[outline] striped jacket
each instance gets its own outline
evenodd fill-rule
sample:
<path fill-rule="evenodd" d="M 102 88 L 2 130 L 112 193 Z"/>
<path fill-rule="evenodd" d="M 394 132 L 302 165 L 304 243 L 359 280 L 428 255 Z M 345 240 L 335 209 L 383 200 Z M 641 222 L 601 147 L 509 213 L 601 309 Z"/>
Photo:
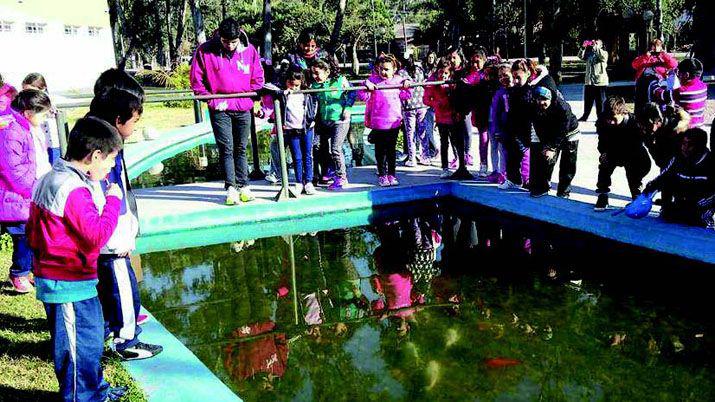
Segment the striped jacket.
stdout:
<path fill-rule="evenodd" d="M 666 87 L 658 86 L 653 89 L 652 100 L 661 104 L 677 104 L 690 115 L 690 127 L 699 127 L 703 125 L 707 98 L 707 86 L 700 78 L 696 78 L 686 83 L 681 83 L 679 87 L 671 90 Z"/>

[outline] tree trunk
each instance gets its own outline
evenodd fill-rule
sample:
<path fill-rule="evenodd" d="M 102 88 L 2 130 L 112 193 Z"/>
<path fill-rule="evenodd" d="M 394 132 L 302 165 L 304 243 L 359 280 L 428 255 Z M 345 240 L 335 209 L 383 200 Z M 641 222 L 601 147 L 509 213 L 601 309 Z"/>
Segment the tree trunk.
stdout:
<path fill-rule="evenodd" d="M 357 51 L 359 46 L 360 39 L 361 39 L 359 35 L 354 42 L 352 46 L 352 66 L 353 74 L 358 76 L 360 68 L 358 55 Z"/>
<path fill-rule="evenodd" d="M 183 41 L 184 37 L 185 29 L 185 24 L 187 8 L 187 0 L 181 0 L 180 8 L 177 19 L 177 23 L 176 34 L 174 39 L 173 52 L 171 55 L 171 65 L 172 69 L 179 65 L 181 62 L 181 45 Z"/>
<path fill-rule="evenodd" d="M 154 41 L 156 48 L 156 63 L 162 67 L 166 67 L 166 63 L 165 44 L 162 29 L 163 23 L 162 19 L 162 15 L 159 11 L 158 2 L 155 2 L 154 5 L 156 13 L 155 14 Z"/>
<path fill-rule="evenodd" d="M 113 41 L 115 58 L 115 61 L 118 65 L 124 56 L 124 40 L 121 30 L 122 27 L 121 22 L 120 15 L 123 15 L 123 9 L 119 1 L 120 0 L 108 0 L 110 23 Z"/>
<path fill-rule="evenodd" d="M 345 12 L 347 0 L 339 0 L 338 7 L 336 11 L 336 16 L 334 25 L 327 51 L 330 53 L 334 53 L 337 48 L 340 41 L 340 36 L 342 28 Z"/>
<path fill-rule="evenodd" d="M 197 46 L 205 42 L 206 40 L 206 36 L 204 26 L 204 21 L 202 13 L 200 9 L 200 0 L 189 0 L 189 4 L 191 9 L 192 18 L 195 36 L 195 41 Z"/>
<path fill-rule="evenodd" d="M 268 62 L 272 61 L 272 19 L 271 0 L 264 0 L 263 9 L 263 24 L 262 28 L 263 38 L 263 45 L 261 50 L 261 54 L 264 60 Z"/>

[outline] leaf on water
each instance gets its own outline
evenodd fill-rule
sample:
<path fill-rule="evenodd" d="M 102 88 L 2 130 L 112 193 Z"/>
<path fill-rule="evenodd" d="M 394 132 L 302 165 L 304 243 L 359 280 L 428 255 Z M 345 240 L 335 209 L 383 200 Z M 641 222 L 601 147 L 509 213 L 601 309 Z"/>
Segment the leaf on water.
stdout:
<path fill-rule="evenodd" d="M 335 326 L 335 333 L 337 336 L 341 336 L 343 335 L 347 332 L 347 328 L 346 324 L 342 323 L 337 323 Z"/>
<path fill-rule="evenodd" d="M 487 308 L 484 313 L 487 319 L 490 319 L 492 314 L 491 309 Z"/>
<path fill-rule="evenodd" d="M 513 317 L 512 324 L 516 325 L 518 323 L 519 319 L 519 317 L 514 313 L 513 312 Z"/>
<path fill-rule="evenodd" d="M 547 325 L 544 329 L 544 332 L 542 336 L 544 340 L 551 340 L 553 337 L 553 331 L 551 327 Z"/>
<path fill-rule="evenodd" d="M 704 336 L 704 334 L 702 333 L 697 333 L 699 334 L 695 334 L 695 338 L 703 338 Z"/>
<path fill-rule="evenodd" d="M 615 333 L 611 338 L 610 346 L 617 346 L 623 343 L 626 339 L 626 334 L 622 333 Z"/>
<path fill-rule="evenodd" d="M 535 331 L 535 329 L 528 324 L 525 324 L 524 329 L 524 330 L 526 334 L 533 334 Z"/>
<path fill-rule="evenodd" d="M 449 347 L 456 343 L 460 338 L 460 336 L 456 329 L 452 328 L 451 328 L 447 330 L 445 338 L 445 343 L 446 347 Z"/>
<path fill-rule="evenodd" d="M 671 337 L 671 341 L 675 352 L 678 353 L 684 350 L 685 348 L 681 341 L 680 341 L 679 337 L 674 335 L 674 336 Z"/>
<path fill-rule="evenodd" d="M 649 353 L 655 355 L 660 354 L 660 350 L 657 343 L 654 339 L 651 338 L 648 343 L 648 348 L 647 348 Z"/>
<path fill-rule="evenodd" d="M 427 384 L 426 389 L 431 390 L 435 386 L 439 379 L 441 368 L 438 362 L 433 360 L 428 363 L 426 370 Z"/>

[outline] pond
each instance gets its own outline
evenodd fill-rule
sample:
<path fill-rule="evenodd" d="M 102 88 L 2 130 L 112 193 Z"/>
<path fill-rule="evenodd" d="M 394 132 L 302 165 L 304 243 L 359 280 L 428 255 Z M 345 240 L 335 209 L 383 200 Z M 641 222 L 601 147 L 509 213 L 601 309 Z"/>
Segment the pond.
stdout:
<path fill-rule="evenodd" d="M 313 233 L 304 233 L 141 255 L 143 268 L 142 301 L 147 309 L 243 400 L 678 400 L 712 400 L 715 395 L 715 329 L 710 308 L 712 267 L 623 245 L 452 201 L 376 210 L 370 226 Z"/>

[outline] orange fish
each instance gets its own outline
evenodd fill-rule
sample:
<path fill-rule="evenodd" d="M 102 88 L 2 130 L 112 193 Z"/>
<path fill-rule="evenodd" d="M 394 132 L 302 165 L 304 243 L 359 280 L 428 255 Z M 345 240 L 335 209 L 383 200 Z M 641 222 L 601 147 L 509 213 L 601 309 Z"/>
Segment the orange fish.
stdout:
<path fill-rule="evenodd" d="M 485 360 L 486 367 L 495 368 L 510 367 L 522 364 L 522 361 L 515 359 L 506 358 L 502 357 L 498 357 L 494 358 L 489 358 Z"/>

